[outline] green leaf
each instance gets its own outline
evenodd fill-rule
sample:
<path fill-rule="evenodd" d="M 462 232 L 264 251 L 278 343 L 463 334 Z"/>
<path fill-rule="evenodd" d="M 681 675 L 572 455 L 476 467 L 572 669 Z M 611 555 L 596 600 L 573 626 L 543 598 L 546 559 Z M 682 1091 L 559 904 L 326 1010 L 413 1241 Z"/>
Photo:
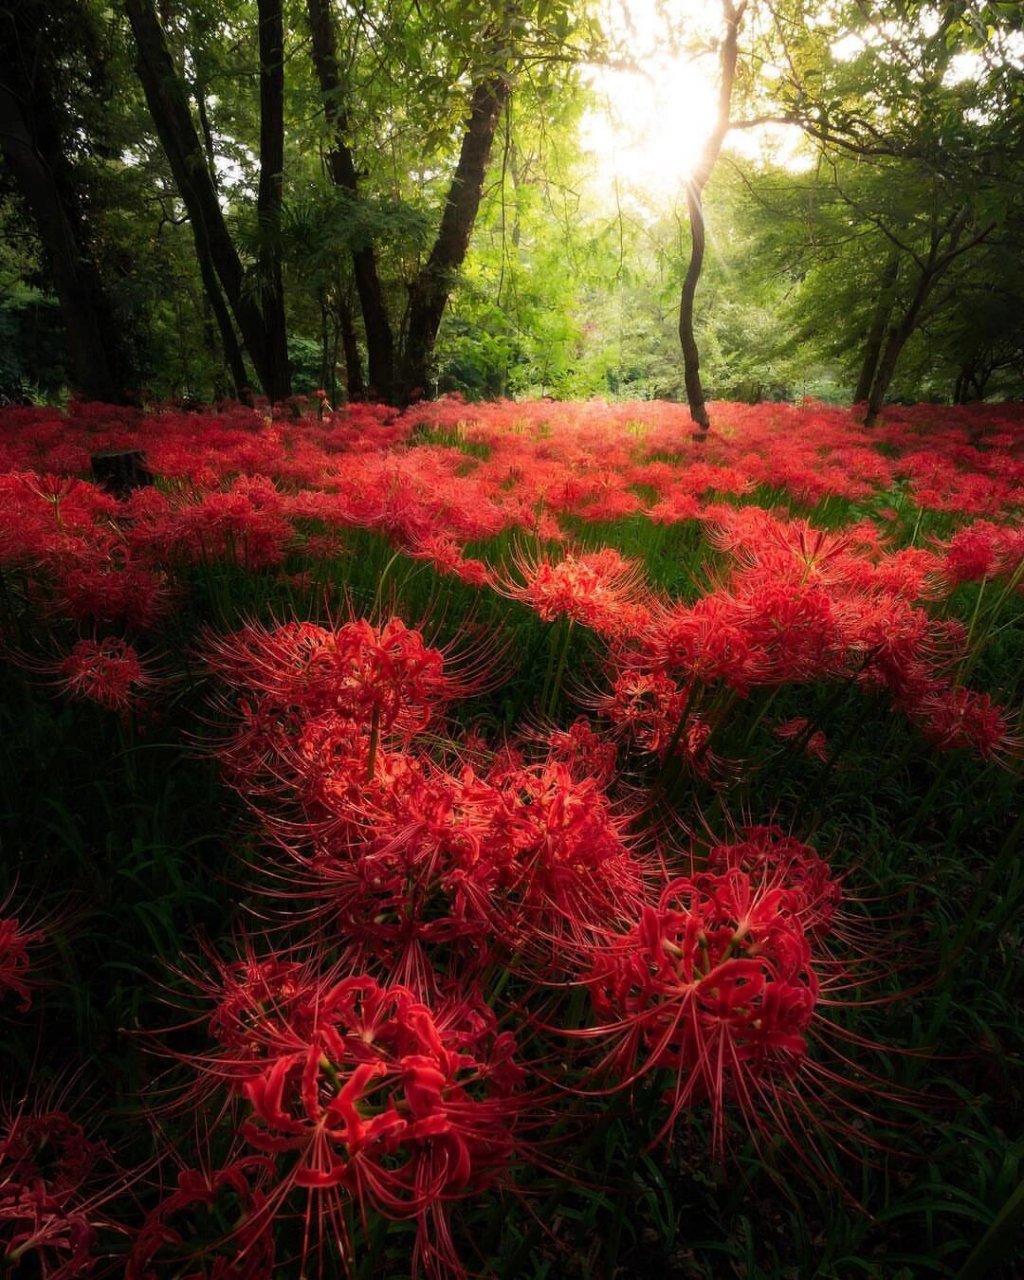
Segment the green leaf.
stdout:
<path fill-rule="evenodd" d="M 1024 1224 L 1024 1181 L 1022 1181 L 1006 1201 L 985 1235 L 973 1251 L 957 1275 L 956 1280 L 983 1280 L 992 1275 L 996 1268 L 1010 1260 L 1016 1252 L 1017 1238 Z"/>

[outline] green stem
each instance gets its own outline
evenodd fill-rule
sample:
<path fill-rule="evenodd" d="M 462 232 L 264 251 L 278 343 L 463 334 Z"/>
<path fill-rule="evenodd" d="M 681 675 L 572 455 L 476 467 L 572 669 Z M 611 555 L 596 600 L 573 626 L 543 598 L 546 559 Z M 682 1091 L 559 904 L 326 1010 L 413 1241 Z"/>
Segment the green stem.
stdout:
<path fill-rule="evenodd" d="M 547 704 L 547 713 L 549 718 L 553 718 L 560 699 L 562 681 L 567 663 L 570 644 L 574 623 L 572 618 L 566 617 L 566 625 L 564 626 L 560 653 L 550 693 L 550 698 Z"/>
<path fill-rule="evenodd" d="M 914 834 L 918 829 L 921 823 L 931 812 L 933 802 L 946 780 L 951 769 L 953 761 L 952 756 L 947 754 L 907 828 L 906 833 L 908 837 Z"/>
<path fill-rule="evenodd" d="M 953 971 L 974 933 L 987 899 L 993 888 L 1005 875 L 1014 861 L 1020 857 L 1020 841 L 1024 831 L 1024 811 L 1017 819 L 978 888 L 975 894 L 966 917 L 955 937 L 944 969 L 947 975 Z"/>
<path fill-rule="evenodd" d="M 776 686 L 769 691 L 766 697 L 762 699 L 760 707 L 749 726 L 743 742 L 743 750 L 748 747 L 754 734 L 775 702 L 780 688 Z"/>
<path fill-rule="evenodd" d="M 390 558 L 385 566 L 378 579 L 374 600 L 372 616 L 376 618 L 380 607 L 382 589 L 392 567 L 395 563 L 402 556 L 402 551 L 396 551 Z"/>
<path fill-rule="evenodd" d="M 968 636 L 969 653 L 960 674 L 960 683 L 966 683 L 988 641 L 994 630 L 994 625 L 1003 604 L 1024 578 L 1024 560 L 1008 579 L 1004 587 L 988 610 L 984 625 L 979 636 L 975 638 L 973 633 L 981 597 L 981 590 L 977 601 Z"/>
<path fill-rule="evenodd" d="M 372 782 L 375 775 L 375 766 L 378 748 L 380 715 L 379 706 L 374 706 L 371 723 L 367 771 L 367 783 Z"/>
<path fill-rule="evenodd" d="M 675 757 L 675 753 L 690 716 L 691 711 L 698 696 L 705 686 L 699 681 L 694 681 L 690 686 L 684 706 L 672 736 L 666 749 L 661 769 L 654 782 L 644 813 L 650 812 L 664 792 L 669 782 L 678 772 L 678 763 Z"/>

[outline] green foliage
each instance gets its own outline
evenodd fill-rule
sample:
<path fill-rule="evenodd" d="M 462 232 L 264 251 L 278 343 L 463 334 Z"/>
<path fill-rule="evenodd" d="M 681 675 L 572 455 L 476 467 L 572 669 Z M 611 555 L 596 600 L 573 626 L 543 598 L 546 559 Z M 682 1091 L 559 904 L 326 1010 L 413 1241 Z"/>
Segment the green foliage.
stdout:
<path fill-rule="evenodd" d="M 431 389 L 470 394 L 641 397 L 683 395 L 675 316 L 688 232 L 682 208 L 631 191 L 596 192 L 581 154 L 579 124 L 592 97 L 578 64 L 611 48 L 592 3 L 555 0 L 398 5 L 387 0 L 335 10 L 346 135 L 358 169 L 357 199 L 329 183 L 322 160 L 333 141 L 311 60 L 305 5 L 295 0 L 288 12 L 283 244 L 290 339 L 302 358 L 302 383 L 337 377 L 339 329 L 346 308 L 363 343 L 350 254 L 371 241 L 399 336 L 410 283 L 426 261 L 455 164 L 473 79 L 501 70 L 514 83 L 511 104 L 500 124 L 480 217 L 438 341 Z M 856 381 L 886 264 L 894 252 L 902 265 L 893 293 L 894 318 L 905 312 L 933 234 L 956 255 L 912 326 L 890 394 L 901 397 L 1013 395 L 1024 385 L 1024 283 L 1018 269 L 1024 235 L 1020 190 L 1020 18 L 1015 6 L 985 3 L 813 6 L 797 1 L 751 8 L 732 114 L 781 117 L 803 126 L 818 163 L 797 173 L 725 152 L 705 198 L 710 246 L 696 314 L 703 374 L 711 396 L 848 398 Z M 140 378 L 155 395 L 213 396 L 225 387 L 220 340 L 193 256 L 191 236 L 133 70 L 133 47 L 121 10 L 91 2 L 53 10 L 48 31 L 59 49 L 73 44 L 55 91 L 75 153 L 67 158 L 123 332 L 130 334 Z M 235 0 L 228 6 L 197 3 L 165 12 L 165 23 L 246 269 L 251 275 L 263 235 L 255 216 L 259 139 L 254 2 Z M 46 271 L 27 209 L 0 175 L 3 249 L 3 385 L 56 391 L 66 378 Z M 666 19 L 666 37 L 681 47 L 697 42 L 695 32 Z M 953 246 L 948 227 L 962 214 L 964 228 Z"/>

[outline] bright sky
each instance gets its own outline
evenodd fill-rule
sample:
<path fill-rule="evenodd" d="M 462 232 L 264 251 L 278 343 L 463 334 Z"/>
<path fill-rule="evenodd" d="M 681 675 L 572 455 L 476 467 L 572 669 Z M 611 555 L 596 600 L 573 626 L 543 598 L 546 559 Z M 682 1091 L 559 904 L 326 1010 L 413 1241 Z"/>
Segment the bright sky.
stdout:
<path fill-rule="evenodd" d="M 590 168 L 598 197 L 614 202 L 616 181 L 621 192 L 633 190 L 658 203 L 669 202 L 681 194 L 686 177 L 715 121 L 717 85 L 717 53 L 706 48 L 721 32 L 720 0 L 601 0 L 602 21 L 609 33 L 620 40 L 643 71 L 594 66 L 584 72 L 598 99 L 598 105 L 585 113 L 580 128 L 580 141 L 591 157 Z M 736 131 L 726 142 L 729 149 L 750 156 L 770 154 L 780 163 L 799 168 L 799 132 L 770 128 Z M 702 45 L 706 51 L 695 55 L 694 48 Z"/>

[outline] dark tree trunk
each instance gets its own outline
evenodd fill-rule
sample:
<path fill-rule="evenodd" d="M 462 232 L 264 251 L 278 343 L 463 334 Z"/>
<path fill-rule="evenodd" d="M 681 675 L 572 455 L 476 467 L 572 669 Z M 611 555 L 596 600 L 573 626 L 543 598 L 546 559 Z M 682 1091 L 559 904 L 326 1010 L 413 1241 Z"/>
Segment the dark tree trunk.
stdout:
<path fill-rule="evenodd" d="M 691 237 L 691 253 L 681 292 L 679 327 L 679 335 L 683 355 L 685 388 L 692 421 L 699 427 L 702 436 L 709 430 L 710 426 L 700 374 L 700 358 L 693 325 L 695 294 L 702 271 L 706 239 L 701 196 L 690 182 L 687 188 L 687 200 Z"/>
<path fill-rule="evenodd" d="M 91 471 L 98 485 L 106 491 L 121 499 L 128 498 L 134 489 L 154 485 L 154 477 L 145 464 L 145 457 L 142 450 L 114 450 L 91 455 Z"/>
<path fill-rule="evenodd" d="M 877 367 L 868 400 L 865 425 L 870 427 L 875 424 L 889 388 L 902 350 L 918 324 L 924 307 L 936 285 L 946 274 L 957 259 L 987 238 L 996 224 L 988 225 L 967 241 L 963 241 L 970 217 L 969 205 L 954 213 L 942 226 L 934 225 L 927 259 L 918 259 L 919 278 L 906 309 L 896 325 L 890 327 Z"/>
<path fill-rule="evenodd" d="M 117 403 L 125 400 L 126 384 L 134 380 L 131 365 L 113 319 L 114 312 L 97 266 L 90 256 L 81 218 L 58 181 L 53 167 L 39 150 L 19 100 L 11 90 L 0 83 L 0 149 L 32 217 L 41 240 L 67 334 L 72 377 L 77 390 L 90 399 Z M 33 116 L 50 109 L 49 102 L 33 101 Z"/>
<path fill-rule="evenodd" d="M 257 203 L 260 243 L 258 270 L 261 305 L 266 335 L 266 394 L 274 402 L 289 398 L 291 392 L 281 255 L 281 218 L 283 195 L 284 140 L 284 32 L 281 0 L 258 0 L 260 76 L 260 175 Z"/>
<path fill-rule="evenodd" d="M 205 94 L 201 86 L 197 85 L 194 91 L 199 122 L 202 133 L 203 143 L 210 172 L 215 180 L 216 174 L 216 155 L 213 134 L 206 105 Z"/>
<path fill-rule="evenodd" d="M 855 404 L 867 402 L 878 366 L 887 330 L 895 305 L 895 290 L 899 273 L 899 256 L 894 252 L 888 260 L 882 275 L 878 297 L 866 339 L 861 368 L 853 398 Z"/>
<path fill-rule="evenodd" d="M 720 152 L 730 125 L 730 110 L 738 53 L 738 31 L 748 1 L 721 0 L 725 29 L 719 52 L 719 91 L 715 126 L 704 146 L 687 185 L 687 199 L 691 237 L 691 253 L 681 293 L 679 320 L 679 333 L 684 365 L 684 378 L 691 418 L 699 429 L 698 439 L 704 439 L 710 426 L 699 368 L 699 353 L 694 331 L 694 306 L 696 290 L 702 271 L 706 240 L 703 206 L 703 192 Z"/>
<path fill-rule="evenodd" d="M 335 35 L 328 0 L 307 0 L 314 63 L 324 102 L 324 112 L 333 133 L 333 145 L 326 159 L 332 182 L 354 199 L 358 197 L 358 178 L 352 154 L 346 139 L 348 122 L 337 58 Z M 365 329 L 369 383 L 378 398 L 388 401 L 392 398 L 394 385 L 394 338 L 386 307 L 373 244 L 369 242 L 353 248 L 352 255 L 354 277 Z M 346 345 L 346 366 L 350 369 Z M 356 383 L 362 384 L 361 372 Z M 366 394 L 362 387 L 359 398 Z"/>
<path fill-rule="evenodd" d="M 234 395 L 239 399 L 249 384 L 241 348 L 238 342 L 233 323 L 210 259 L 200 255 L 198 260 L 206 296 L 219 331 L 225 364 L 230 376 Z"/>
<path fill-rule="evenodd" d="M 215 183 L 189 109 L 187 91 L 176 69 L 152 0 L 125 0 L 125 8 L 131 24 L 137 51 L 136 66 L 156 129 L 192 227 L 197 256 L 217 277 L 261 384 L 268 395 L 276 384 L 267 329 L 262 312 L 245 285 L 243 266 L 224 220 Z M 204 281 L 210 278 L 207 269 L 203 268 Z"/>
<path fill-rule="evenodd" d="M 892 381 L 899 357 L 907 341 L 913 332 L 920 312 L 935 283 L 934 274 L 923 273 L 910 303 L 898 323 L 889 330 L 876 370 L 868 400 L 864 424 L 869 427 L 874 426 Z"/>
<path fill-rule="evenodd" d="M 411 286 L 405 347 L 399 392 L 401 400 L 406 402 L 412 392 L 425 390 L 430 361 L 441 320 L 456 274 L 464 261 L 480 202 L 486 170 L 499 118 L 509 97 L 510 87 L 508 80 L 500 76 L 477 84 L 472 95 L 470 116 L 463 138 L 459 158 L 447 196 L 436 240 L 427 262 Z"/>
<path fill-rule="evenodd" d="M 350 403 L 366 399 L 366 390 L 357 336 L 351 309 L 346 299 L 339 294 L 335 307 L 337 326 L 340 335 L 345 365 L 347 398 Z"/>

